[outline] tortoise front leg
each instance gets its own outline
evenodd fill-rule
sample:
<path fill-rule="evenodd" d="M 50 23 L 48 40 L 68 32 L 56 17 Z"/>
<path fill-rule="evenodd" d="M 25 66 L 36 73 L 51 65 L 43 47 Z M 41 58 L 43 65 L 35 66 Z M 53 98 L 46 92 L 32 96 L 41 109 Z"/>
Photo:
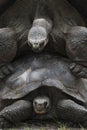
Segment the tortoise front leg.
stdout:
<path fill-rule="evenodd" d="M 76 75 L 82 78 L 86 77 L 87 79 L 87 73 L 86 73 L 87 71 L 85 67 L 87 67 L 87 29 L 86 27 L 82 27 L 78 26 L 80 27 L 73 27 L 68 31 L 65 39 L 66 41 L 66 47 L 67 55 L 69 56 L 72 61 L 73 62 L 77 64 L 77 65 L 73 67 L 75 68 L 70 70 L 75 74 L 76 72 Z M 77 68 L 79 69 L 79 73 L 77 73 Z M 83 71 L 86 70 L 86 72 Z M 78 66 L 79 65 L 81 66 Z"/>
<path fill-rule="evenodd" d="M 10 63 L 5 65 L 1 67 L 0 68 L 0 78 L 1 80 L 10 74 L 14 71 L 13 67 Z"/>
<path fill-rule="evenodd" d="M 60 101 L 59 101 L 57 105 L 57 113 L 58 117 L 64 120 L 69 121 L 76 123 L 85 123 L 86 122 L 87 124 L 87 109 L 83 106 L 80 105 L 73 101 L 69 99 L 64 100 Z"/>
<path fill-rule="evenodd" d="M 0 79 L 4 78 L 6 75 L 10 74 L 13 70 L 11 66 L 9 68 L 9 63 L 13 60 L 16 55 L 17 49 L 17 45 L 16 34 L 14 30 L 10 28 L 1 28 L 0 31 Z"/>
<path fill-rule="evenodd" d="M 0 128 L 7 128 L 12 126 L 13 125 L 14 125 L 19 122 L 23 121 L 27 119 L 31 116 L 32 112 L 32 110 L 31 103 L 28 101 L 20 100 L 16 102 L 11 105 L 4 108 L 0 113 Z"/>
<path fill-rule="evenodd" d="M 77 76 L 79 78 L 87 78 L 87 67 L 85 67 L 76 63 L 72 63 L 70 66 L 70 70 L 72 71 L 73 75 Z"/>

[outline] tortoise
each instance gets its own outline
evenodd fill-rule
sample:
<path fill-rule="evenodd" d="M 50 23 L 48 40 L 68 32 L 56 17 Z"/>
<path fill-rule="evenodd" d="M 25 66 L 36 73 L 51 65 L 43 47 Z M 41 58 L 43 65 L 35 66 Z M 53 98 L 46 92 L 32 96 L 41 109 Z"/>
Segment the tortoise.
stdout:
<path fill-rule="evenodd" d="M 70 61 L 67 59 L 47 54 L 36 54 L 31 56 L 29 55 L 25 56 L 13 62 L 14 70 L 14 74 L 10 75 L 0 83 L 0 128 L 9 127 L 13 125 L 20 123 L 18 122 L 23 122 L 29 120 L 54 120 L 54 119 L 67 121 L 71 121 L 77 123 L 87 124 L 87 80 L 79 79 L 72 75 L 69 68 Z"/>
<path fill-rule="evenodd" d="M 87 78 L 87 75 L 83 73 L 84 67 L 87 67 L 87 56 L 86 58 L 87 52 L 87 28 L 85 27 L 85 23 L 84 21 L 76 9 L 66 0 L 27 0 L 29 1 L 21 0 L 16 0 L 12 6 L 11 6 L 1 15 L 0 20 L 0 41 L 1 39 L 0 46 L 0 58 L 1 78 L 5 77 L 7 75 L 13 71 L 13 69 L 8 69 L 12 67 L 8 67 L 10 62 L 13 61 L 16 56 L 23 55 L 27 52 L 29 53 L 33 50 L 35 52 L 39 52 L 43 51 L 50 52 L 54 53 L 54 52 L 59 54 L 68 56 L 71 60 L 77 64 L 73 67 L 71 67 L 72 72 L 78 76 Z M 80 76 L 77 72 L 76 65 L 78 69 L 79 67 Z"/>

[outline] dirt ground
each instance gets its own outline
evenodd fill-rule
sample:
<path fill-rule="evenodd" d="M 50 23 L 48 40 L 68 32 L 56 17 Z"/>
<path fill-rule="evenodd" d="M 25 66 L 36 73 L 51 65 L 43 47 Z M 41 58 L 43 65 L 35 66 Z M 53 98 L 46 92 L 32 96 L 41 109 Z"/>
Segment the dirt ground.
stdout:
<path fill-rule="evenodd" d="M 41 122 L 35 121 L 29 121 L 28 123 L 24 123 L 20 124 L 13 128 L 5 129 L 0 129 L 1 130 L 87 130 L 87 129 L 85 129 L 81 126 L 80 125 L 78 126 L 75 124 L 69 123 L 67 124 L 63 123 L 65 124 L 61 123 L 57 122 L 59 123 L 55 122 L 57 123 L 53 122 L 49 122 L 45 121 Z"/>

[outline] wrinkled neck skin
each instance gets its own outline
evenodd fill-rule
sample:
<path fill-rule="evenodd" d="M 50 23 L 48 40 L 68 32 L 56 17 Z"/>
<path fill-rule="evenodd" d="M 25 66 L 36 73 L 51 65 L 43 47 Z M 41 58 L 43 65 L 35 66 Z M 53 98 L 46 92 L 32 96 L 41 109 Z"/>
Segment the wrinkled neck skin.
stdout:
<path fill-rule="evenodd" d="M 30 30 L 29 31 L 28 38 L 28 42 L 31 47 L 33 51 L 38 52 L 42 51 L 47 44 L 49 40 L 49 35 L 52 30 L 53 23 L 51 17 L 50 12 L 52 12 L 48 10 L 48 2 L 47 2 L 44 0 L 38 0 L 36 5 L 35 12 L 33 19 L 32 25 Z"/>
<path fill-rule="evenodd" d="M 48 10 L 49 6 L 48 8 L 49 4 L 48 1 L 44 0 L 38 0 L 37 4 L 38 2 L 36 9 L 35 16 L 33 22 L 33 26 L 40 26 L 45 28 L 48 34 L 50 32 L 52 28 L 52 23 L 53 25 L 51 17 L 51 10 Z"/>
<path fill-rule="evenodd" d="M 44 28 L 45 28 L 47 33 L 51 32 L 52 28 L 52 23 L 51 19 L 47 18 L 35 18 L 33 22 L 33 26 L 40 26 Z"/>

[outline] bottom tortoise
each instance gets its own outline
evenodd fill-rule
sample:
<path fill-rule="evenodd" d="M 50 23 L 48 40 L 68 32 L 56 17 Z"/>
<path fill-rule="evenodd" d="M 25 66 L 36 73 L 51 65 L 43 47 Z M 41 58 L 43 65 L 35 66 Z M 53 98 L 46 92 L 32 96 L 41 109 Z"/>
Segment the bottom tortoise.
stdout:
<path fill-rule="evenodd" d="M 69 68 L 70 62 L 69 60 L 59 57 L 51 55 L 46 54 L 42 55 L 42 54 L 37 55 L 27 56 L 21 58 L 21 59 L 17 60 L 13 63 L 14 71 L 15 69 L 14 74 L 13 74 L 9 76 L 0 83 L 0 110 L 1 108 L 0 115 L 0 127 L 2 128 L 6 127 L 6 128 L 16 124 L 19 122 L 22 122 L 28 120 L 35 119 L 42 120 L 51 119 L 55 119 L 53 118 L 60 120 L 71 121 L 77 123 L 87 124 L 87 105 L 86 107 L 87 101 L 87 90 L 85 82 L 84 83 L 82 79 L 79 79 L 72 75 Z"/>

